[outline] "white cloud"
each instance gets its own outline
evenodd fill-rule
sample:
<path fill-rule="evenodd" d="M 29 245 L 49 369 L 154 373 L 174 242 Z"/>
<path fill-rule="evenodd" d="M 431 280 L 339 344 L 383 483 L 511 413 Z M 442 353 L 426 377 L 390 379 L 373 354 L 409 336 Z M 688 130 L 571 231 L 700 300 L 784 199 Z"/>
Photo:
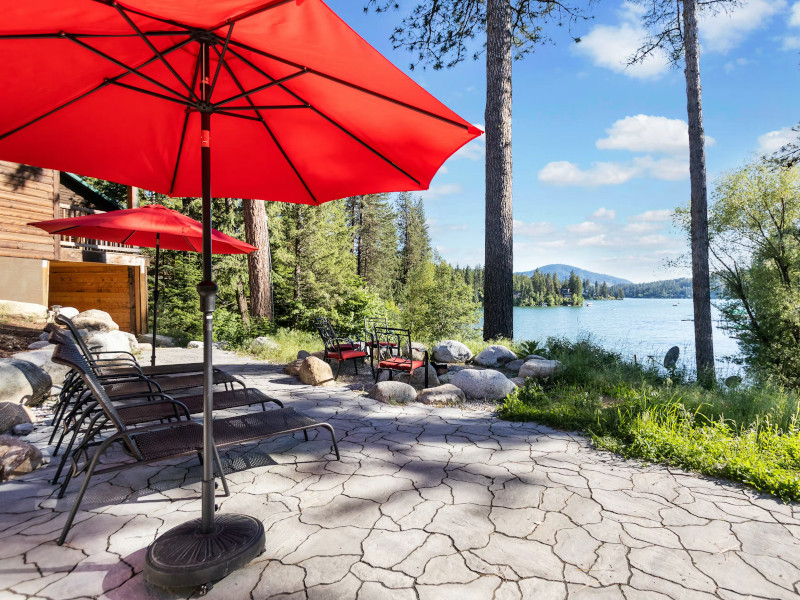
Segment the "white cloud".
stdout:
<path fill-rule="evenodd" d="M 656 179 L 672 181 L 685 179 L 689 174 L 688 161 L 680 159 L 670 158 L 656 159 L 649 155 L 634 158 L 629 163 L 615 162 L 597 162 L 587 169 L 582 169 L 577 164 L 566 161 L 558 161 L 549 163 L 538 172 L 538 179 L 546 184 L 562 186 L 581 186 L 588 187 L 623 184 L 634 178 L 652 177 Z"/>
<path fill-rule="evenodd" d="M 635 216 L 628 218 L 628 221 L 634 223 L 650 223 L 671 221 L 673 211 L 666 209 L 661 210 L 650 210 Z"/>
<path fill-rule="evenodd" d="M 761 154 L 772 154 L 780 150 L 782 147 L 791 142 L 797 142 L 800 137 L 798 133 L 793 131 L 789 126 L 784 128 L 761 135 L 758 139 L 759 146 L 758 151 Z"/>
<path fill-rule="evenodd" d="M 535 237 L 550 234 L 554 232 L 556 228 L 552 223 L 546 222 L 525 222 L 515 219 L 513 222 L 513 231 L 515 236 L 528 237 Z"/>
<path fill-rule="evenodd" d="M 601 226 L 596 223 L 589 221 L 585 221 L 578 224 L 574 224 L 565 226 L 565 230 L 570 233 L 581 235 L 593 234 L 598 232 L 602 229 Z"/>
<path fill-rule="evenodd" d="M 688 125 L 685 120 L 640 114 L 633 116 L 629 116 L 619 120 L 606 130 L 608 137 L 597 140 L 596 145 L 597 149 L 627 150 L 633 152 L 652 152 L 674 154 L 685 154 L 688 150 Z M 715 140 L 707 136 L 706 145 L 713 145 Z"/>
<path fill-rule="evenodd" d="M 630 223 L 624 226 L 622 230 L 626 233 L 637 234 L 643 234 L 655 232 L 663 227 L 663 225 L 656 223 L 652 223 L 643 222 L 639 223 Z"/>
<path fill-rule="evenodd" d="M 628 181 L 637 175 L 637 171 L 635 167 L 612 162 L 595 162 L 590 169 L 582 170 L 577 164 L 566 161 L 556 161 L 547 164 L 538 172 L 538 179 L 544 183 L 564 186 L 568 185 L 585 186 L 618 185 Z"/>
<path fill-rule="evenodd" d="M 713 52 L 726 53 L 738 45 L 747 38 L 750 33 L 764 26 L 771 17 L 784 11 L 787 5 L 786 0 L 750 0 L 736 7 L 728 12 L 721 10 L 715 14 L 708 12 L 705 17 L 701 14 L 699 26 L 701 42 L 704 50 Z"/>
<path fill-rule="evenodd" d="M 597 220 L 612 220 L 616 218 L 616 211 L 602 207 L 592 213 L 591 217 Z"/>
<path fill-rule="evenodd" d="M 420 192 L 425 200 L 439 198 L 450 195 L 461 193 L 463 189 L 461 185 L 457 183 L 447 183 L 443 184 L 432 185 L 427 191 Z"/>
<path fill-rule="evenodd" d="M 615 244 L 608 240 L 606 234 L 601 234 L 596 236 L 595 236 L 578 240 L 577 245 L 582 247 L 589 246 L 610 246 Z"/>
<path fill-rule="evenodd" d="M 724 71 L 729 74 L 739 67 L 743 67 L 754 63 L 755 61 L 741 57 L 734 60 L 728 61 L 724 66 Z"/>
<path fill-rule="evenodd" d="M 795 2 L 791 9 L 791 13 L 789 21 L 789 26 L 800 27 L 800 2 Z"/>
<path fill-rule="evenodd" d="M 465 224 L 458 224 L 456 225 L 451 225 L 447 226 L 447 229 L 451 231 L 464 231 L 468 229 L 468 226 Z"/>
<path fill-rule="evenodd" d="M 787 36 L 783 38 L 782 43 L 781 49 L 785 51 L 792 51 L 800 49 L 800 36 Z"/>
<path fill-rule="evenodd" d="M 620 23 L 616 25 L 596 25 L 574 48 L 576 53 L 589 57 L 596 66 L 603 67 L 630 77 L 643 79 L 659 77 L 669 69 L 669 62 L 665 54 L 658 52 L 652 54 L 641 63 L 629 66 L 627 64 L 632 55 L 638 50 L 648 33 L 641 25 L 642 8 L 625 1 L 620 11 Z"/>

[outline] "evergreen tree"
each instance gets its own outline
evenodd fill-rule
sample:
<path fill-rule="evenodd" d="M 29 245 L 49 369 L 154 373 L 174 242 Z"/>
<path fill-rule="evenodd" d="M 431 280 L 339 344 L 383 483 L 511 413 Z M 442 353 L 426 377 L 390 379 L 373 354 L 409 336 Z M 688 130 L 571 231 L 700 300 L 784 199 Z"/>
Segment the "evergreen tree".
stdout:
<path fill-rule="evenodd" d="M 426 222 L 423 202 L 421 196 L 414 199 L 409 192 L 400 192 L 396 200 L 397 230 L 400 246 L 400 267 L 399 280 L 402 285 L 407 284 L 411 273 L 417 266 L 431 259 L 431 249 L 430 238 Z"/>
<path fill-rule="evenodd" d="M 346 202 L 347 217 L 353 231 L 353 249 L 356 259 L 357 274 L 383 298 L 391 300 L 399 266 L 398 253 L 398 234 L 395 222 L 395 214 L 388 194 L 349 197 Z"/>

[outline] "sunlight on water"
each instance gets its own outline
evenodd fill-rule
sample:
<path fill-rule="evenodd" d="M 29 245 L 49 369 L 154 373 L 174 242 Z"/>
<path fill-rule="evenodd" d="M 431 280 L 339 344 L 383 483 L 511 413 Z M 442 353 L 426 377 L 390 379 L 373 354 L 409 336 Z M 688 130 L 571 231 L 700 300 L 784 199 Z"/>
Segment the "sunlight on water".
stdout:
<path fill-rule="evenodd" d="M 514 307 L 514 335 L 516 340 L 536 339 L 542 340 L 550 336 L 564 336 L 572 340 L 588 336 L 604 347 L 617 351 L 628 357 L 637 356 L 640 362 L 654 360 L 661 364 L 665 353 L 673 346 L 678 346 L 681 351 L 679 366 L 694 370 L 694 338 L 693 309 L 691 300 L 653 299 L 626 299 L 622 301 L 592 301 L 592 306 L 576 307 L 529 308 Z M 741 367 L 731 362 L 731 358 L 738 356 L 737 342 L 720 328 L 720 312 L 712 307 L 712 317 L 714 325 L 714 345 L 718 377 L 741 373 Z"/>

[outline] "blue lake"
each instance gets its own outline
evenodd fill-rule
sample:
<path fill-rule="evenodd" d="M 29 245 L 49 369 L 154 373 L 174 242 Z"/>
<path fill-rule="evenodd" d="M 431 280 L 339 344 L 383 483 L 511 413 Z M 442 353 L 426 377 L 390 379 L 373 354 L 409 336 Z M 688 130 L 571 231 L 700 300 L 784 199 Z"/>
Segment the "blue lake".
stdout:
<path fill-rule="evenodd" d="M 660 363 L 668 349 L 677 345 L 681 352 L 679 364 L 693 370 L 694 366 L 694 335 L 693 308 L 691 300 L 652 299 L 627 299 L 620 301 L 592 301 L 592 306 L 535 308 L 519 307 L 514 308 L 514 336 L 516 340 L 536 339 L 543 340 L 550 336 L 562 336 L 573 340 L 588 336 L 604 347 L 617 351 L 628 357 L 637 356 L 640 361 L 648 361 L 651 356 Z M 741 368 L 731 362 L 731 358 L 738 355 L 737 342 L 720 328 L 720 312 L 712 306 L 712 318 L 714 325 L 714 345 L 718 376 L 726 376 L 739 373 Z"/>

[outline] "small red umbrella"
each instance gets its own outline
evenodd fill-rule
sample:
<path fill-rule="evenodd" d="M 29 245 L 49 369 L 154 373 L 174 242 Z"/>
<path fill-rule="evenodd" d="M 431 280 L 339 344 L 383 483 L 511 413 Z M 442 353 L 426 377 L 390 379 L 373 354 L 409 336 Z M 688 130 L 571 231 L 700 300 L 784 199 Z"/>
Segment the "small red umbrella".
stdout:
<path fill-rule="evenodd" d="M 28 223 L 50 233 L 145 247 L 152 247 L 156 249 L 153 319 L 153 334 L 151 364 L 156 365 L 156 336 L 159 287 L 160 249 L 202 252 L 203 242 L 202 223 L 161 205 L 154 204 L 142 207 L 76 217 Z M 214 254 L 247 254 L 259 248 L 213 229 L 211 233 Z"/>

